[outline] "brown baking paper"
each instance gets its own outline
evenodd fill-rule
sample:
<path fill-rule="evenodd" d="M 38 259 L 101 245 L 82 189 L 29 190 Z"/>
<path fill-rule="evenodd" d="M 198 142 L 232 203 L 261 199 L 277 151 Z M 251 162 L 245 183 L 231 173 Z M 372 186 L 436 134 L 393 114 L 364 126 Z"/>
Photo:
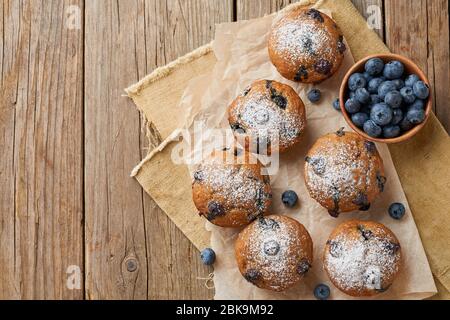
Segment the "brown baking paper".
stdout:
<path fill-rule="evenodd" d="M 206 128 L 218 128 L 229 129 L 227 117 L 227 108 L 232 100 L 256 79 L 271 79 L 292 85 L 306 105 L 308 125 L 300 144 L 296 149 L 280 156 L 278 171 L 271 176 L 274 203 L 271 208 L 272 213 L 288 215 L 303 223 L 311 235 L 314 243 L 314 260 L 312 269 L 302 283 L 283 293 L 277 293 L 257 288 L 245 280 L 238 271 L 234 253 L 234 242 L 239 230 L 216 227 L 207 222 L 207 229 L 211 231 L 211 244 L 218 258 L 215 265 L 214 278 L 216 292 L 215 299 L 313 299 L 313 288 L 319 283 L 327 283 L 332 289 L 332 299 L 345 299 L 350 298 L 333 288 L 323 270 L 321 258 L 324 244 L 332 230 L 340 223 L 351 218 L 358 218 L 379 221 L 391 228 L 397 236 L 402 246 L 404 261 L 404 267 L 398 279 L 388 291 L 376 298 L 391 299 L 424 298 L 434 294 L 437 290 L 413 219 L 389 152 L 387 146 L 381 143 L 377 146 L 384 161 L 387 180 L 385 191 L 367 213 L 357 212 L 343 215 L 338 219 L 330 217 L 327 211 L 310 197 L 304 183 L 303 174 L 304 159 L 308 150 L 319 137 L 343 127 L 349 130 L 341 114 L 330 107 L 337 96 L 342 78 L 355 61 L 347 49 L 344 61 L 338 72 L 330 79 L 316 86 L 322 93 L 322 98 L 319 104 L 311 104 L 305 95 L 314 86 L 295 83 L 281 77 L 271 63 L 267 52 L 267 39 L 268 31 L 276 14 L 255 20 L 217 25 L 213 49 L 218 61 L 212 74 L 201 77 L 186 89 L 178 108 L 189 111 L 187 121 L 191 137 L 202 137 L 201 148 L 198 139 L 194 142 L 196 149 L 191 152 L 197 155 L 202 151 L 204 156 L 210 153 L 206 150 L 212 147 L 213 141 L 198 124 L 203 123 Z M 281 202 L 281 193 L 288 189 L 295 190 L 300 197 L 299 207 L 295 209 L 287 209 Z M 407 209 L 406 216 L 400 221 L 395 221 L 387 215 L 387 209 L 392 202 L 403 202 Z M 184 140 L 185 150 L 194 146 L 187 135 Z M 191 173 L 195 165 L 190 165 Z"/>
<path fill-rule="evenodd" d="M 150 152 L 147 156 L 135 169 L 132 174 L 172 220 L 199 249 L 209 246 L 209 234 L 204 227 L 204 221 L 195 215 L 196 211 L 191 199 L 191 191 L 189 171 L 186 166 L 174 164 L 171 160 L 171 153 L 178 144 L 174 138 L 180 134 L 176 131 L 180 126 L 179 118 L 184 119 L 186 114 L 177 104 L 186 88 L 192 92 L 192 87 L 207 88 L 210 82 L 208 75 L 217 64 L 211 45 L 207 45 L 168 65 L 158 69 L 138 83 L 127 89 L 128 94 L 151 125 L 151 129 L 162 143 L 159 147 Z M 440 295 L 436 298 L 448 298 L 448 292 L 444 286 L 450 287 L 449 270 L 449 253 L 448 249 L 450 218 L 448 213 L 449 201 L 448 195 L 449 185 L 449 162 L 450 156 L 448 135 L 432 113 L 426 126 L 415 138 L 404 144 L 389 146 L 405 190 L 410 198 L 410 203 L 430 260 L 433 272 L 443 285 L 439 283 Z M 369 54 L 387 52 L 389 51 L 375 33 L 368 29 L 365 21 L 348 0 L 319 1 L 315 4 L 321 9 L 327 9 L 333 11 L 333 17 L 341 28 L 355 58 L 360 59 Z M 215 268 L 218 275 L 229 267 L 220 255 Z M 223 282 L 216 281 L 216 290 L 220 298 Z M 214 246 L 219 246 L 224 236 L 213 238 Z M 378 218 L 385 215 L 385 211 L 373 215 L 377 221 L 384 222 Z M 436 289 L 431 284 L 428 291 L 432 292 Z M 420 298 L 427 294 L 421 294 L 410 297 Z M 194 90 L 201 97 L 204 91 Z M 204 76 L 188 82 L 199 74 Z M 387 188 L 392 187 L 391 176 Z M 424 280 L 417 280 L 417 284 L 422 285 Z M 302 201 L 308 195 L 301 193 Z M 408 292 L 413 293 L 412 288 L 405 288 Z M 201 108 L 201 105 L 190 105 L 195 108 Z M 408 209 L 407 219 L 412 220 Z M 297 211 L 302 212 L 303 208 L 301 205 Z M 227 250 L 232 250 L 232 246 L 227 246 Z M 396 232 L 395 226 L 389 226 Z M 167 100 L 168 92 L 171 98 Z M 424 282 L 430 282 L 427 277 Z M 320 216 L 325 217 L 326 213 Z"/>

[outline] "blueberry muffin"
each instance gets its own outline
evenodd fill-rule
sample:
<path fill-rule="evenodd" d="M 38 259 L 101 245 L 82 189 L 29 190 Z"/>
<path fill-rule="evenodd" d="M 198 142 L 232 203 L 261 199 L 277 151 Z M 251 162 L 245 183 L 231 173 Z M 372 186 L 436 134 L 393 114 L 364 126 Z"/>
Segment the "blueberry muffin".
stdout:
<path fill-rule="evenodd" d="M 311 267 L 313 259 L 313 245 L 311 237 L 305 227 L 297 221 L 289 217 L 278 215 L 271 215 L 266 217 L 260 217 L 242 231 L 237 238 L 235 245 L 235 254 L 239 270 L 246 280 L 260 288 L 276 291 L 282 291 L 291 287 L 304 277 Z"/>
<path fill-rule="evenodd" d="M 307 188 L 312 198 L 326 208 L 331 216 L 336 217 L 342 212 L 346 212 L 358 210 L 365 211 L 369 209 L 372 202 L 384 189 L 385 181 L 383 162 L 374 143 L 365 140 L 354 132 L 344 132 L 343 128 L 335 133 L 328 134 L 318 139 L 308 152 L 305 160 L 304 175 Z"/>
<path fill-rule="evenodd" d="M 392 284 L 400 270 L 402 262 L 401 248 L 398 240 L 391 230 L 379 223 L 370 221 L 351 220 L 339 225 L 331 234 L 326 244 L 324 252 L 324 268 L 333 284 L 340 290 L 348 295 L 357 297 L 366 296 L 371 296 L 386 291 Z"/>
<path fill-rule="evenodd" d="M 275 81 L 267 80 L 259 80 L 250 85 L 247 89 L 232 102 L 228 109 L 228 120 L 236 138 L 246 149 L 256 153 L 269 154 L 272 152 L 285 152 L 299 142 L 306 125 L 306 114 L 304 104 L 296 92 L 289 86 Z"/>
<path fill-rule="evenodd" d="M 200 214 L 209 220 L 213 224 L 224 227 L 240 227 L 248 224 L 258 216 L 266 213 L 271 203 L 272 195 L 269 176 L 265 174 L 265 169 L 257 159 L 245 151 L 237 149 L 225 149 L 221 151 L 214 151 L 209 158 L 204 161 L 199 165 L 194 173 L 192 186 L 193 196 L 193 201 Z"/>
<path fill-rule="evenodd" d="M 280 74 L 284 77 L 290 80 L 305 83 L 318 83 L 332 76 L 339 68 L 342 62 L 346 48 L 344 42 L 342 33 L 334 21 L 328 16 L 315 9 L 301 8 L 297 8 L 288 12 L 279 20 L 274 23 L 270 32 L 268 47 L 270 59 Z"/>

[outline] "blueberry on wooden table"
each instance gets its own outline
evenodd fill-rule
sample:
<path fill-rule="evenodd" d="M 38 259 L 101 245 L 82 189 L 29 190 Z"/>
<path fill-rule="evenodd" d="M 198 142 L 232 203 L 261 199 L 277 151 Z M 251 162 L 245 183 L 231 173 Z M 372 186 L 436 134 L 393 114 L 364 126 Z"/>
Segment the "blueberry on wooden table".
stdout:
<path fill-rule="evenodd" d="M 283 192 L 282 197 L 282 201 L 284 205 L 291 208 L 295 206 L 298 200 L 298 197 L 295 191 L 291 190 L 286 190 L 288 191 Z"/>
<path fill-rule="evenodd" d="M 214 251 L 210 248 L 204 248 L 206 249 L 202 250 L 200 256 L 203 263 L 203 264 L 207 265 L 211 265 L 215 262 L 216 256 Z"/>
<path fill-rule="evenodd" d="M 320 284 L 316 286 L 314 290 L 314 296 L 319 300 L 325 300 L 329 298 L 330 294 L 330 289 L 327 285 L 323 284 Z"/>
<path fill-rule="evenodd" d="M 321 91 L 318 89 L 313 89 L 309 91 L 307 95 L 308 99 L 313 103 L 314 103 L 318 102 L 321 98 Z"/>
<path fill-rule="evenodd" d="M 402 218 L 404 216 L 405 212 L 405 208 L 403 204 L 401 203 L 392 203 L 390 206 L 388 211 L 390 216 L 394 219 L 398 220 Z"/>

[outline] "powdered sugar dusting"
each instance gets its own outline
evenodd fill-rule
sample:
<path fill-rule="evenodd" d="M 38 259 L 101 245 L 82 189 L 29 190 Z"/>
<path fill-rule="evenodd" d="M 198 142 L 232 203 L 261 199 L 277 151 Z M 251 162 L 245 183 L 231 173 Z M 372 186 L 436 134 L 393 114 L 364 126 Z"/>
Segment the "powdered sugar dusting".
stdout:
<path fill-rule="evenodd" d="M 254 93 L 246 99 L 241 100 L 233 111 L 237 116 L 242 126 L 246 128 L 247 133 L 254 134 L 267 141 L 273 141 L 278 140 L 281 146 L 287 146 L 299 136 L 304 126 L 303 120 L 298 113 L 287 112 L 280 107 L 266 95 L 259 93 Z"/>
<path fill-rule="evenodd" d="M 332 38 L 329 32 L 324 28 L 319 27 L 314 21 L 310 21 L 306 19 L 301 20 L 283 21 L 276 30 L 272 38 L 276 41 L 274 47 L 278 52 L 281 52 L 286 55 L 288 59 L 294 63 L 300 59 L 305 58 L 316 58 L 319 54 L 324 55 L 333 54 L 330 45 Z"/>
<path fill-rule="evenodd" d="M 366 239 L 362 236 L 360 238 L 352 239 L 342 234 L 329 241 L 330 251 L 326 256 L 324 260 L 324 265 L 330 276 L 341 289 L 362 291 L 365 290 L 373 290 L 382 291 L 387 290 L 383 286 L 387 279 L 392 279 L 399 270 L 400 255 L 400 251 L 395 247 L 397 244 L 392 243 L 390 237 L 385 234 L 384 230 L 380 229 L 376 232 L 380 232 L 379 236 L 374 235 Z"/>
<path fill-rule="evenodd" d="M 370 178 L 374 176 L 373 172 L 376 168 L 376 157 L 360 157 L 361 153 L 366 152 L 361 147 L 356 140 L 338 141 L 326 143 L 314 150 L 306 163 L 307 168 L 306 172 L 308 184 L 308 188 L 313 198 L 320 202 L 324 201 L 338 195 L 340 199 L 349 199 L 350 201 L 361 191 L 373 188 L 372 184 L 377 183 Z"/>
<path fill-rule="evenodd" d="M 305 235 L 300 236 L 298 231 L 294 225 L 276 217 L 272 216 L 264 219 L 269 227 L 262 224 L 261 220 L 255 222 L 256 226 L 252 229 L 249 239 L 248 249 L 245 253 L 245 258 L 248 262 L 247 265 L 258 271 L 263 279 L 270 279 L 272 290 L 282 290 L 290 286 L 290 284 L 295 283 L 300 277 L 297 271 L 299 261 L 299 257 L 307 257 L 307 253 L 303 249 L 305 241 L 309 241 Z M 274 246 L 278 246 L 277 250 L 271 250 Z"/>
<path fill-rule="evenodd" d="M 245 166 L 236 164 L 225 164 L 218 161 L 211 162 L 207 162 L 199 166 L 197 170 L 197 174 L 202 183 L 208 188 L 210 188 L 212 193 L 222 196 L 225 200 L 224 207 L 229 210 L 230 209 L 245 206 L 254 206 L 257 213 L 259 211 L 266 212 L 265 202 L 271 195 L 265 192 L 265 182 L 260 178 L 255 176 L 255 174 Z"/>

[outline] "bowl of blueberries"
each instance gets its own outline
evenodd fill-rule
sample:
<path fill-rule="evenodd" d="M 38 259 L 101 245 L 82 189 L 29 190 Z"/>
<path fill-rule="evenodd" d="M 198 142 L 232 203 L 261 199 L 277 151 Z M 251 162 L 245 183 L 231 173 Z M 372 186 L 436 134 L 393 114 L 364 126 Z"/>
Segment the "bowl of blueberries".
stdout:
<path fill-rule="evenodd" d="M 371 141 L 387 143 L 397 143 L 407 140 L 417 133 L 424 125 L 431 111 L 431 94 L 428 79 L 416 64 L 407 58 L 394 54 L 380 54 L 367 57 L 356 63 L 347 73 L 342 83 L 340 90 L 339 102 L 335 100 L 335 108 L 339 106 L 347 122 L 354 131 Z"/>

